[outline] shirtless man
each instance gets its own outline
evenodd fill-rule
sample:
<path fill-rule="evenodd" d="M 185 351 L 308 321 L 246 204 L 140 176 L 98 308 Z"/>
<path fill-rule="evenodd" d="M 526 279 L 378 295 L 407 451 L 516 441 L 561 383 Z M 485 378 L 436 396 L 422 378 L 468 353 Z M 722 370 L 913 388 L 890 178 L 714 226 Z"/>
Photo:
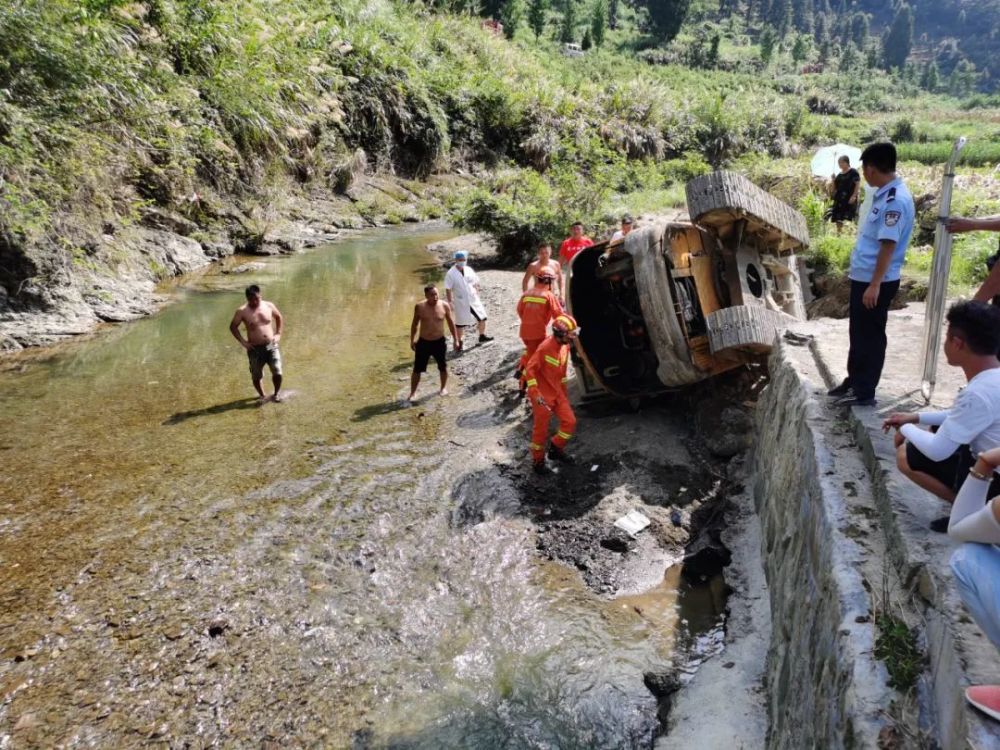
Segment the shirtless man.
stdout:
<path fill-rule="evenodd" d="M 522 279 L 522 293 L 527 291 L 529 286 L 533 286 L 536 278 L 540 275 L 546 274 L 554 276 L 556 280 L 556 294 L 562 305 L 564 300 L 563 291 L 563 278 L 560 262 L 551 258 L 552 248 L 548 242 L 542 242 L 538 248 L 538 258 L 529 264 Z"/>
<path fill-rule="evenodd" d="M 254 387 L 259 396 L 259 403 L 265 403 L 269 400 L 265 395 L 262 387 L 263 369 L 266 364 L 271 372 L 274 392 L 270 400 L 281 402 L 280 388 L 282 381 L 282 364 L 279 346 L 283 325 L 283 317 L 275 305 L 262 299 L 259 286 L 251 285 L 246 288 L 245 292 L 247 303 L 237 309 L 230 324 L 230 331 L 248 353 L 250 371 Z M 241 324 L 246 326 L 247 338 L 244 339 L 239 329 Z"/>
<path fill-rule="evenodd" d="M 440 395 L 447 395 L 446 387 L 448 376 L 446 365 L 446 344 L 443 325 L 447 324 L 452 336 L 454 349 L 461 350 L 461 340 L 452 315 L 452 309 L 449 303 L 440 300 L 436 285 L 430 284 L 424 287 L 425 300 L 415 305 L 410 334 L 410 347 L 415 353 L 414 367 L 411 377 L 411 392 L 406 402 L 413 403 L 422 373 L 426 371 L 430 358 L 434 358 L 438 366 L 440 377 Z M 415 338 L 419 329 L 419 338 Z"/>

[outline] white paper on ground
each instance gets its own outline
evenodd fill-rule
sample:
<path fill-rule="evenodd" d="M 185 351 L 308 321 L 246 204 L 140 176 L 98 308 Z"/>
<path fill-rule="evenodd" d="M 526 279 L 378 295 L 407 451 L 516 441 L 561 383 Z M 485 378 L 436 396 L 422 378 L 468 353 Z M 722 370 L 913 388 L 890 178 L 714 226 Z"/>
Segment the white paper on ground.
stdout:
<path fill-rule="evenodd" d="M 650 525 L 650 519 L 637 510 L 633 510 L 615 521 L 613 525 L 623 530 L 630 535 L 634 536 L 638 533 Z"/>

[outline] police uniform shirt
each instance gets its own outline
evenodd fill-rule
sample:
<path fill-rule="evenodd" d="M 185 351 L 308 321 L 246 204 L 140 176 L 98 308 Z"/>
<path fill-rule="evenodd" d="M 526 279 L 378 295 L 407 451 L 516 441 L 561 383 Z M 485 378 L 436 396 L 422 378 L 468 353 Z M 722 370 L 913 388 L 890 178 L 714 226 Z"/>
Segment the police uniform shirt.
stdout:
<path fill-rule="evenodd" d="M 914 226 L 915 210 L 913 198 L 901 179 L 897 177 L 875 192 L 869 212 L 860 218 L 858 235 L 851 259 L 849 278 L 853 281 L 870 282 L 874 273 L 880 249 L 880 240 L 894 240 L 896 244 L 890 264 L 882 280 L 886 282 L 898 280 Z"/>

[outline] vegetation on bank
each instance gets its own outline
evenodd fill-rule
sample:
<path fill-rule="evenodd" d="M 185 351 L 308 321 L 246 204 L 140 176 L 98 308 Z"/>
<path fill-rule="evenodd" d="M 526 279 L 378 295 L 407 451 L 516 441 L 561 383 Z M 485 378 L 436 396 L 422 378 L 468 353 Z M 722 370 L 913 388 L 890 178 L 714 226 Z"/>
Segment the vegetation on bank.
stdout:
<path fill-rule="evenodd" d="M 1000 162 L 998 101 L 981 94 L 959 97 L 926 91 L 916 69 L 881 70 L 837 35 L 862 33 L 850 24 L 805 33 L 794 18 L 784 34 L 771 34 L 773 20 L 739 2 L 695 1 L 672 43 L 651 34 L 643 3 L 528 2 L 496 5 L 511 22 L 498 36 L 455 2 L 368 0 L 246 0 L 238 5 L 220 0 L 23 0 L 0 7 L 0 259 L 30 255 L 40 247 L 75 259 L 90 237 L 138 220 L 151 207 L 170 210 L 205 227 L 226 223 L 233 232 L 259 233 L 252 218 L 286 191 L 349 193 L 353 181 L 366 171 L 415 178 L 456 170 L 474 175 L 474 187 L 455 195 L 448 214 L 458 225 L 494 234 L 509 259 L 521 259 L 539 239 L 559 240 L 569 222 L 580 217 L 598 234 L 626 209 L 638 214 L 683 205 L 683 182 L 710 169 L 730 165 L 782 195 L 781 185 L 799 185 L 786 196 L 808 211 L 822 190 L 808 176 L 808 155 L 815 146 L 839 140 L 858 144 L 892 136 L 913 168 L 929 176 L 916 190 L 933 190 L 934 175 L 916 163 L 936 164 L 956 133 L 972 135 L 967 165 Z M 590 36 L 590 48 L 581 58 L 561 55 L 561 38 Z M 13 297 L 18 281 L 17 262 L 3 262 L 0 283 Z M 1000 208 L 989 194 L 969 212 Z M 802 67 L 824 58 L 823 72 L 803 74 Z M 378 218 L 374 206 L 358 205 L 357 210 Z M 597 7 L 608 22 L 596 24 Z"/>

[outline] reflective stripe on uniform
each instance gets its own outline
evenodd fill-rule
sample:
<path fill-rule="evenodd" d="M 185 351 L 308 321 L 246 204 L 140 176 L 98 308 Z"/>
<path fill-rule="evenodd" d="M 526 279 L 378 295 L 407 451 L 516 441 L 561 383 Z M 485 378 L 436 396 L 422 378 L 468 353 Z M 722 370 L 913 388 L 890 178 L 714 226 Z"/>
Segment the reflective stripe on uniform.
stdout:
<path fill-rule="evenodd" d="M 561 365 L 560 359 L 546 355 L 545 354 L 545 359 L 547 363 L 553 366 L 557 367 Z"/>
<path fill-rule="evenodd" d="M 547 304 L 547 299 L 538 297 L 523 297 L 522 300 L 527 303 Z"/>
<path fill-rule="evenodd" d="M 531 443 L 529 447 L 530 447 L 530 450 L 536 450 L 534 451 L 542 450 L 543 446 L 539 445 L 540 444 Z"/>
<path fill-rule="evenodd" d="M 568 440 L 573 436 L 570 434 L 568 434 L 560 430 L 560 431 L 557 432 L 557 437 L 558 437 L 564 440 Z"/>
<path fill-rule="evenodd" d="M 528 379 L 525 384 L 529 387 L 537 386 L 537 380 L 533 379 Z"/>
<path fill-rule="evenodd" d="M 561 380 L 562 383 L 567 383 L 569 378 L 567 377 L 563 377 Z"/>

